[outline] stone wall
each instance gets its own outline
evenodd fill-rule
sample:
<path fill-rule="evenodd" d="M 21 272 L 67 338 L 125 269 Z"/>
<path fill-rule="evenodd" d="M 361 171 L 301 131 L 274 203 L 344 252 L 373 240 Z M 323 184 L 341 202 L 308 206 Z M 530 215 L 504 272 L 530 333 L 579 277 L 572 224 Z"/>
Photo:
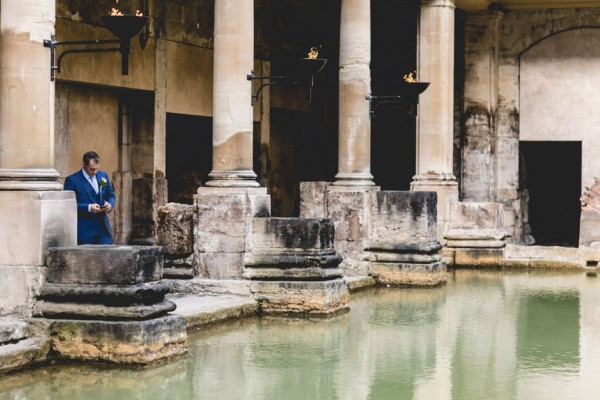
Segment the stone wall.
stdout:
<path fill-rule="evenodd" d="M 525 217 L 521 199 L 523 195 L 519 180 L 519 140 L 582 140 L 583 163 L 582 186 L 590 185 L 599 172 L 596 159 L 586 163 L 586 154 L 592 154 L 597 146 L 594 141 L 597 136 L 591 118 L 594 114 L 588 107 L 594 108 L 593 95 L 585 95 L 581 90 L 573 90 L 571 84 L 594 86 L 598 80 L 592 72 L 600 60 L 591 49 L 598 47 L 593 44 L 600 39 L 595 28 L 600 27 L 600 10 L 594 8 L 570 9 L 511 10 L 504 13 L 469 13 L 465 19 L 465 76 L 463 110 L 463 162 L 461 192 L 464 201 L 499 202 L 505 206 L 504 224 L 516 242 L 522 242 L 526 237 Z M 577 131 L 577 136 L 568 134 Z"/>

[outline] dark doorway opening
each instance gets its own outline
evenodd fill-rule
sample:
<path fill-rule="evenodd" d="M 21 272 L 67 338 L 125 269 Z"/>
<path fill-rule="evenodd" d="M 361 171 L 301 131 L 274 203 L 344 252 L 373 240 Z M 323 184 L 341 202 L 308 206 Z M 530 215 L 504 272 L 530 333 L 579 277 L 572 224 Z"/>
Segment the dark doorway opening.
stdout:
<path fill-rule="evenodd" d="M 581 142 L 543 142 L 521 141 L 520 146 L 521 161 L 520 170 L 523 186 L 529 193 L 529 221 L 533 236 L 537 245 L 544 245 L 577 246 L 579 239 L 580 217 L 581 175 Z"/>
<path fill-rule="evenodd" d="M 196 193 L 199 186 L 206 182 L 212 167 L 212 118 L 175 114 L 167 114 L 166 155 L 166 164 L 168 188 L 168 201 L 185 204 L 193 204 L 193 197 Z"/>

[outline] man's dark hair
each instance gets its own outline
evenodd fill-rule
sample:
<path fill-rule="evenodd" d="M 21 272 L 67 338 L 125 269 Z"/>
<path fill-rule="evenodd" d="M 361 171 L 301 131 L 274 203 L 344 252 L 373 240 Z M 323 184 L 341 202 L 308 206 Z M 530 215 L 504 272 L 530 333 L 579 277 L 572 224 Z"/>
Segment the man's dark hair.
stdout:
<path fill-rule="evenodd" d="M 95 160 L 98 164 L 100 161 L 100 159 L 97 153 L 93 151 L 87 151 L 83 156 L 83 162 L 85 165 L 89 165 L 90 160 Z"/>

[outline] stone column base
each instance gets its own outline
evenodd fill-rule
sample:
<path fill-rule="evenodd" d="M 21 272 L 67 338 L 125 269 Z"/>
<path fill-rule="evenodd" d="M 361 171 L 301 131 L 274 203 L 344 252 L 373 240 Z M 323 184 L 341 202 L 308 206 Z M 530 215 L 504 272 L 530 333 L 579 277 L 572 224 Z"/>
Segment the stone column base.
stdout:
<path fill-rule="evenodd" d="M 445 283 L 447 279 L 446 264 L 442 261 L 438 261 L 431 263 L 393 263 L 371 262 L 369 273 L 379 285 L 402 286 L 437 286 Z"/>
<path fill-rule="evenodd" d="M 203 278 L 220 279 L 240 279 L 244 270 L 244 255 L 248 250 L 248 244 L 252 235 L 253 221 L 255 217 L 270 217 L 270 197 L 267 193 L 266 188 L 218 188 L 200 187 L 195 198 L 196 212 L 194 218 L 194 254 L 198 267 L 198 275 Z"/>
<path fill-rule="evenodd" d="M 168 315 L 163 317 L 144 321 L 100 321 L 78 320 L 61 320 L 53 321 L 50 327 L 51 335 L 51 349 L 61 358 L 80 361 L 88 361 L 109 362 L 127 364 L 146 364 L 160 360 L 186 354 L 188 350 L 185 317 L 176 315 Z"/>
<path fill-rule="evenodd" d="M 266 314 L 289 316 L 299 315 L 310 316 L 329 316 L 348 310 L 349 292 L 346 282 L 342 279 L 323 281 L 252 281 L 250 287 L 259 304 L 259 313 Z"/>

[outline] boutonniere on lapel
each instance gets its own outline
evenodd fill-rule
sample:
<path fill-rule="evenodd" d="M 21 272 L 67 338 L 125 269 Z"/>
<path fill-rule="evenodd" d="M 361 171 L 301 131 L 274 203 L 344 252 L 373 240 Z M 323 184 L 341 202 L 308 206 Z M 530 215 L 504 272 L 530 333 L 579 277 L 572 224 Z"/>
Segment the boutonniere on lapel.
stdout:
<path fill-rule="evenodd" d="M 107 185 L 107 181 L 104 177 L 100 179 L 99 184 L 100 189 L 102 189 Z"/>

